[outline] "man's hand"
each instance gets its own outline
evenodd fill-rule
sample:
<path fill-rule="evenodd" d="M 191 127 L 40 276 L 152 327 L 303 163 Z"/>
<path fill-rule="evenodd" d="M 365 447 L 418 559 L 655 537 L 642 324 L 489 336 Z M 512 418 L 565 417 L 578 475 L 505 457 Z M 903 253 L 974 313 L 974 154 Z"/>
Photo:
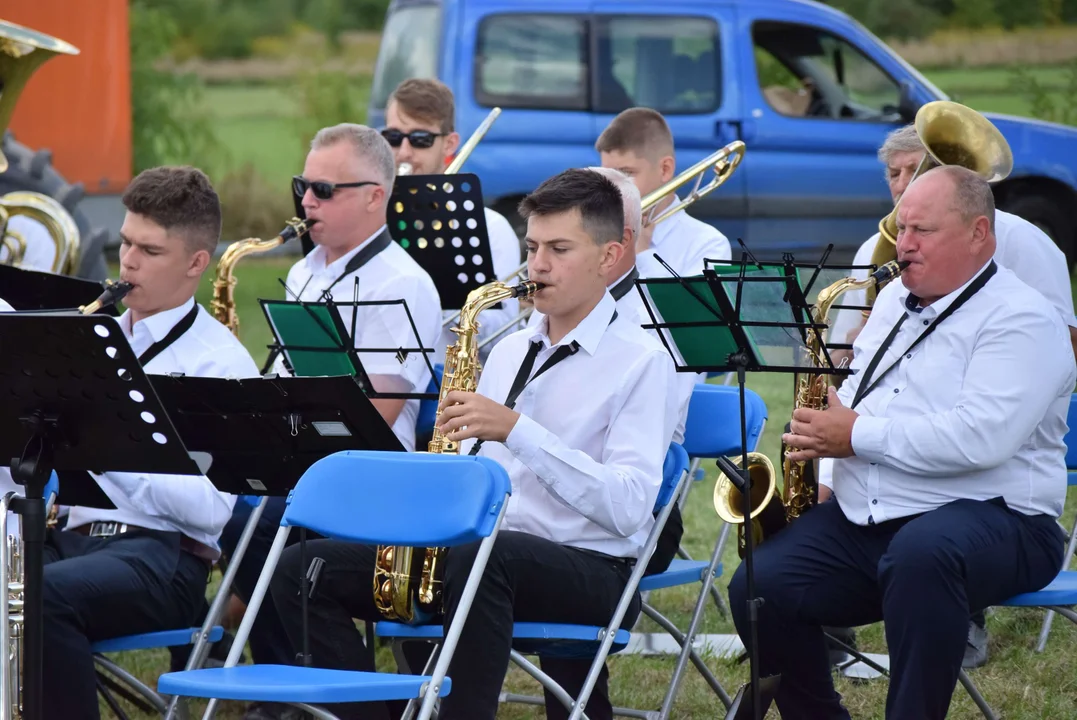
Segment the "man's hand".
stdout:
<path fill-rule="evenodd" d="M 487 441 L 504 442 L 514 427 L 519 417 L 519 413 L 482 395 L 460 391 L 449 392 L 438 407 L 439 429 L 447 439 L 458 442 L 470 438 L 475 438 Z"/>
<path fill-rule="evenodd" d="M 784 434 L 782 440 L 788 448 L 797 448 L 795 452 L 787 451 L 787 457 L 792 461 L 809 460 L 825 457 L 842 458 L 854 455 L 851 443 L 852 428 L 859 414 L 843 406 L 834 387 L 829 387 L 828 392 L 828 410 L 822 411 L 805 408 L 799 408 L 794 411 L 790 427 L 791 432 Z"/>

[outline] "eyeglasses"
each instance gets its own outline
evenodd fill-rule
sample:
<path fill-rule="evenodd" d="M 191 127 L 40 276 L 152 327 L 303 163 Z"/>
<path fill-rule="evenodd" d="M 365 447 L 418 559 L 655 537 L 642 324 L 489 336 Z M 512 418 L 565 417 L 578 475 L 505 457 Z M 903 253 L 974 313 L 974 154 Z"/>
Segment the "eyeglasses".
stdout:
<path fill-rule="evenodd" d="M 302 198 L 305 194 L 308 188 L 312 190 L 314 197 L 324 201 L 332 198 L 336 190 L 340 188 L 359 187 L 370 185 L 379 185 L 380 183 L 369 181 L 342 183 L 334 183 L 322 181 L 310 181 L 301 176 L 293 176 L 293 191 L 296 197 Z"/>
<path fill-rule="evenodd" d="M 394 128 L 382 129 L 382 135 L 392 147 L 400 147 L 404 139 L 407 138 L 411 145 L 417 149 L 426 149 L 432 147 L 436 138 L 446 135 L 446 133 L 435 133 L 423 130 L 416 130 L 406 133 Z"/>

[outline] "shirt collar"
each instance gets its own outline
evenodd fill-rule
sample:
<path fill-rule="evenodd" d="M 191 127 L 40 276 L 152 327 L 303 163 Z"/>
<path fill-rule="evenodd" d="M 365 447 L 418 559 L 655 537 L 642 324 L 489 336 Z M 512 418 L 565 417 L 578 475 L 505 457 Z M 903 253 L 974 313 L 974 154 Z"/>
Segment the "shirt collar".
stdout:
<path fill-rule="evenodd" d="M 631 274 L 634 269 L 638 271 L 635 265 L 633 265 L 621 276 L 614 281 L 614 282 L 609 284 L 609 288 L 615 287 L 617 285 Z"/>
<path fill-rule="evenodd" d="M 903 287 L 900 298 L 905 309 L 908 314 L 924 317 L 934 317 L 946 310 L 969 285 L 986 270 L 992 261 L 990 258 L 968 281 L 948 294 L 940 298 L 926 307 L 920 307 L 920 298 L 907 289 Z"/>
<path fill-rule="evenodd" d="M 557 344 L 559 346 L 577 342 L 582 349 L 593 355 L 596 351 L 604 333 L 611 323 L 613 315 L 616 310 L 616 303 L 608 289 L 593 310 Z M 548 334 L 548 317 L 544 317 L 542 321 L 534 330 L 530 340 L 540 340 L 546 348 L 552 347 Z"/>
<path fill-rule="evenodd" d="M 154 342 L 162 340 L 182 318 L 186 316 L 194 305 L 194 298 L 192 297 L 179 306 L 153 314 L 131 325 L 131 311 L 127 309 L 120 319 L 122 328 L 129 339 L 133 338 L 136 328 L 140 325 L 148 331 Z M 127 327 L 131 327 L 128 333 Z"/>
<path fill-rule="evenodd" d="M 318 245 L 306 256 L 305 260 L 308 271 L 312 274 L 320 272 L 327 272 L 331 274 L 340 275 L 344 273 L 345 269 L 352 258 L 377 237 L 386 229 L 388 225 L 384 224 L 368 238 L 347 253 L 331 263 L 326 264 L 326 252 L 323 246 Z"/>

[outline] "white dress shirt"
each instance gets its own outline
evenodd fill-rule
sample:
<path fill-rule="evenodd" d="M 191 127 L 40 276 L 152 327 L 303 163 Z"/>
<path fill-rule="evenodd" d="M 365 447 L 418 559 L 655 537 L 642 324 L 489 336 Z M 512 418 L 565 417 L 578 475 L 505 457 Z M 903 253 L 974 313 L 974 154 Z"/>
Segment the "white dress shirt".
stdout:
<path fill-rule="evenodd" d="M 1025 284 L 1041 293 L 1053 306 L 1066 325 L 1077 328 L 1068 266 L 1064 254 L 1046 234 L 1036 226 L 1021 217 L 996 209 L 995 218 L 996 250 L 994 259 L 1000 266 L 1008 268 Z M 846 344 L 849 332 L 859 326 L 862 316 L 861 310 L 852 309 L 834 310 L 828 342 Z M 875 246 L 879 237 L 878 232 L 860 247 L 853 261 L 853 265 L 870 265 Z M 847 292 L 837 302 L 844 305 L 863 306 L 867 304 L 866 290 L 860 289 Z M 832 487 L 833 460 L 825 459 L 819 462 L 819 484 Z M 867 278 L 868 270 L 854 270 L 851 275 L 861 280 Z"/>
<path fill-rule="evenodd" d="M 994 277 L 915 348 L 908 350 L 920 333 L 959 296 L 964 286 L 924 308 L 908 309 L 909 293 L 900 282 L 891 283 L 880 293 L 866 327 L 854 343 L 853 371 L 838 393 L 843 404 L 850 407 L 865 368 L 901 314 L 908 316 L 874 373 L 883 379 L 854 409 L 859 413 L 852 430 L 853 457 L 834 460 L 833 491 L 847 518 L 858 524 L 877 523 L 931 510 L 958 498 L 984 500 L 1002 496 L 1011 509 L 1028 514 L 1061 515 L 1066 489 L 1065 444 L 1066 416 L 1077 373 L 1066 327 L 1046 299 L 1000 265 Z M 896 362 L 896 367 L 883 377 L 882 372 Z"/>
<path fill-rule="evenodd" d="M 689 215 L 683 210 L 660 222 L 654 229 L 651 241 L 651 248 L 637 255 L 637 266 L 644 277 L 670 277 L 669 272 L 653 257 L 656 253 L 681 277 L 702 275 L 706 260 L 730 260 L 731 248 L 728 239 L 716 228 Z"/>
<path fill-rule="evenodd" d="M 495 276 L 485 281 L 503 280 L 516 270 L 522 264 L 520 242 L 509 221 L 499 213 L 489 208 L 485 208 L 485 216 Z M 490 308 L 481 312 L 478 317 L 479 324 L 478 337 L 480 342 L 518 317 L 520 310 L 519 299 L 510 299 L 501 302 L 501 308 Z M 456 343 L 458 336 L 451 332 L 450 325 L 441 330 L 441 338 L 438 347 L 442 350 Z M 445 309 L 443 313 L 443 320 L 458 315 L 459 309 Z M 520 279 L 514 279 L 510 284 L 517 284 Z M 444 361 L 443 355 L 437 362 Z"/>
<path fill-rule="evenodd" d="M 507 469 L 513 487 L 502 529 L 521 531 L 562 544 L 601 552 L 618 557 L 636 557 L 653 525 L 653 509 L 662 480 L 662 466 L 678 418 L 674 366 L 667 352 L 631 318 L 619 316 L 611 323 L 616 304 L 608 291 L 594 309 L 558 345 L 578 342 L 580 349 L 530 382 L 520 394 L 514 408 L 521 414 L 505 443 L 484 442 L 479 454 L 495 459 Z M 535 361 L 534 374 L 554 352 L 543 326 L 516 332 L 495 346 L 480 377 L 477 392 L 501 403 L 505 400 L 533 338 L 544 344 Z M 462 455 L 470 451 L 473 439 L 460 444 Z"/>
<path fill-rule="evenodd" d="M 419 333 L 422 346 L 435 350 L 429 357 L 431 365 L 444 361 L 445 347 L 439 347 L 441 309 L 439 296 L 431 277 L 394 241 L 355 272 L 341 277 L 350 259 L 384 230 L 384 226 L 347 254 L 327 265 L 324 247 L 317 246 L 290 269 L 286 280 L 289 300 L 319 302 L 326 289 L 337 303 L 347 303 L 356 298 L 360 301 L 377 301 L 404 300 Z M 355 324 L 355 348 L 416 348 L 415 334 L 402 304 L 359 306 Z M 395 353 L 361 352 L 357 355 L 377 392 L 421 393 L 426 391 L 432 378 L 422 353 L 408 353 L 402 363 Z M 407 451 L 414 451 L 419 399 L 408 399 L 391 429 Z M 350 330 L 353 325 L 351 308 L 341 306 L 340 312 L 344 325 Z M 284 373 L 283 363 L 279 361 L 273 367 L 274 372 Z"/>
<path fill-rule="evenodd" d="M 12 306 L 2 299 L 0 299 L 0 312 L 11 312 L 15 310 Z"/>
<path fill-rule="evenodd" d="M 71 507 L 67 527 L 73 528 L 95 521 L 112 521 L 165 531 L 177 531 L 214 549 L 224 526 L 231 516 L 236 496 L 218 491 L 206 476 L 110 472 L 94 476 L 104 492 L 116 506 L 115 510 L 81 507 Z M 192 327 L 143 367 L 147 374 L 162 375 L 177 373 L 195 377 L 240 378 L 258 377 L 259 371 L 249 353 L 232 333 L 200 306 Z M 167 335 L 177 323 L 185 317 L 195 304 L 192 298 L 179 307 L 150 316 L 131 326 L 132 318 L 129 310 L 119 318 L 119 323 L 136 357 Z"/>

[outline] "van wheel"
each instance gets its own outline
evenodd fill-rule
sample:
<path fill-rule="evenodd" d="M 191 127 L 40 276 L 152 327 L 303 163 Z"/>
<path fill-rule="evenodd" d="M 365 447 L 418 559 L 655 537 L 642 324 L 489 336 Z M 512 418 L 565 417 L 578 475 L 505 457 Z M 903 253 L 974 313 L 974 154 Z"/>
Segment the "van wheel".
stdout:
<path fill-rule="evenodd" d="M 1025 194 L 1018 196 L 1007 202 L 1003 210 L 1019 216 L 1035 225 L 1045 232 L 1065 254 L 1071 271 L 1077 263 L 1077 250 L 1074 246 L 1076 228 L 1058 203 L 1048 196 Z"/>
<path fill-rule="evenodd" d="M 30 191 L 47 195 L 59 201 L 72 216 L 80 232 L 80 245 L 78 266 L 74 275 L 93 281 L 104 281 L 109 273 L 104 251 L 107 240 L 107 232 L 104 228 L 92 229 L 89 220 L 78 206 L 85 193 L 82 183 L 70 184 L 53 168 L 51 151 L 45 149 L 35 151 L 16 141 L 10 131 L 4 134 L 0 146 L 9 164 L 8 170 L 0 174 L 0 195 L 15 191 Z"/>

